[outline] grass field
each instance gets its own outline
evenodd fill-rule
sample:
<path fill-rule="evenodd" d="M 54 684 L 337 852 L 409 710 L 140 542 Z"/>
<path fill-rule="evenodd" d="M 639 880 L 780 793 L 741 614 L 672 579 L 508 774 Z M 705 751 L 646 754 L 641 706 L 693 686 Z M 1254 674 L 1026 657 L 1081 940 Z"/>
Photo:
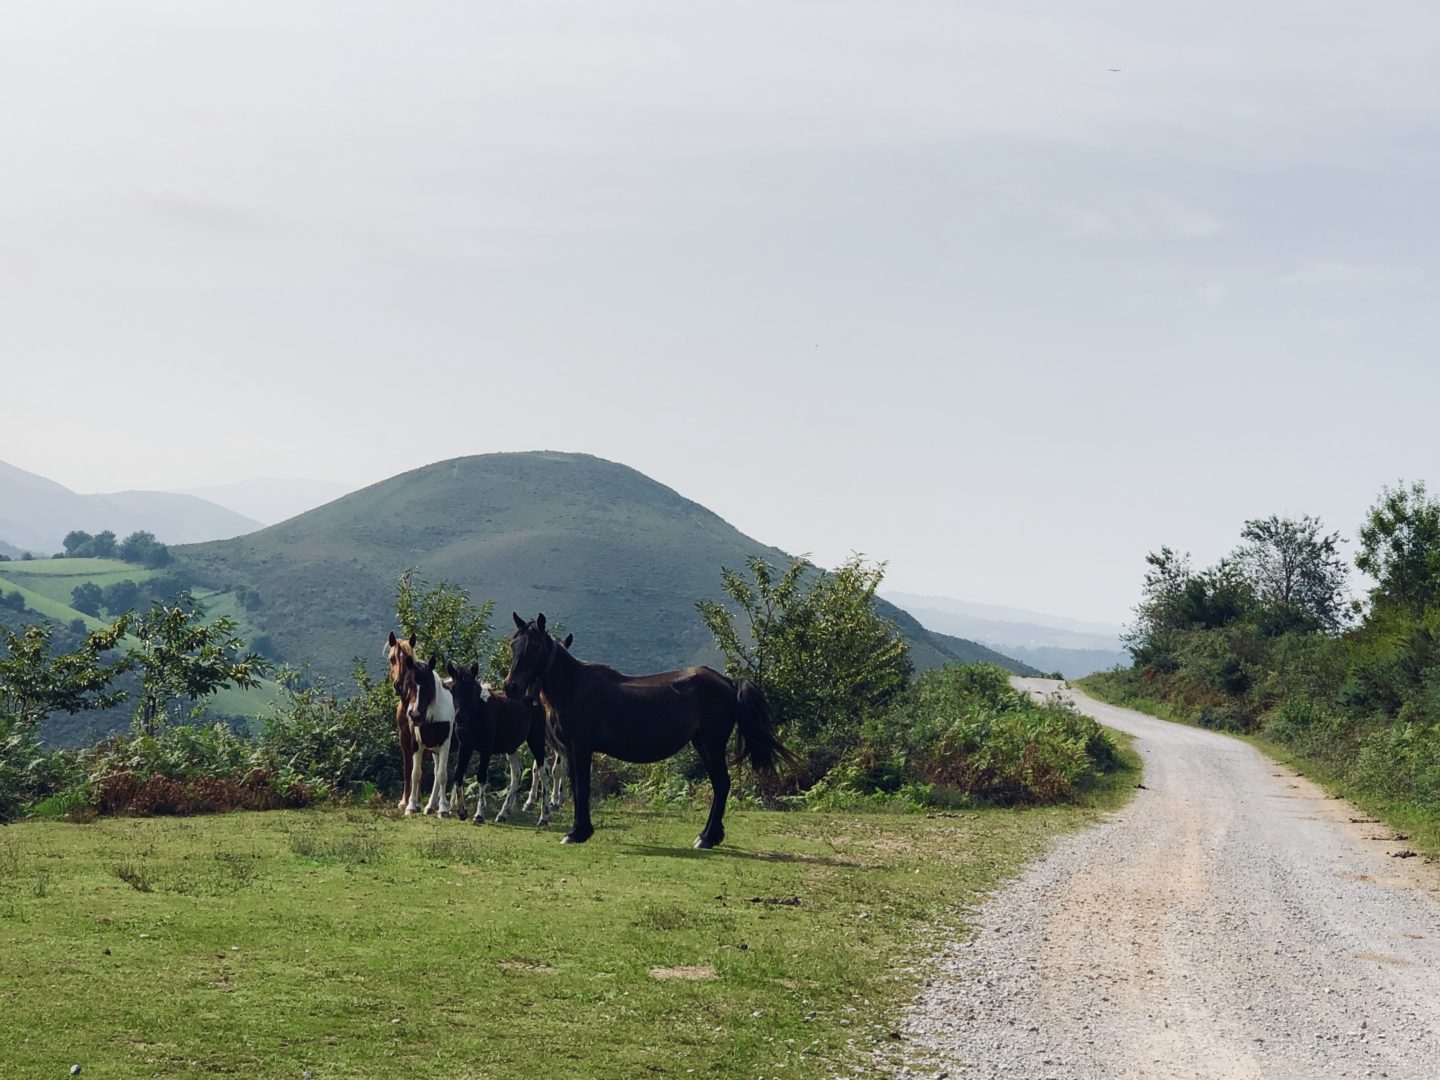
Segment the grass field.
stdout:
<path fill-rule="evenodd" d="M 1053 834 L 1080 826 L 1127 798 L 1137 774 L 1116 773 L 1085 807 L 906 815 L 731 812 L 726 845 L 704 854 L 690 849 L 702 810 L 599 807 L 597 836 L 585 846 L 561 846 L 558 831 L 404 818 L 369 809 L 231 815 L 192 819 L 106 819 L 86 825 L 31 821 L 0 832 L 0 1076 L 61 1076 L 75 1063 L 89 1076 L 410 1077 L 824 1076 L 872 1071 L 875 1051 L 899 1052 L 891 1021 L 914 985 L 905 963 L 918 928 L 936 920 L 957 925 L 966 907 L 1040 850 Z"/>

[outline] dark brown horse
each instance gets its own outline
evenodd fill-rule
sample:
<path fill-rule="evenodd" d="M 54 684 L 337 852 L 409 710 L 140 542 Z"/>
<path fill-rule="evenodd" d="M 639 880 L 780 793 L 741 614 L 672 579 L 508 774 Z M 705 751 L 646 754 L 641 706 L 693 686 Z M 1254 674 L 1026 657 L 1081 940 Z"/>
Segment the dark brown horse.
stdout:
<path fill-rule="evenodd" d="M 575 820 L 562 842 L 580 843 L 594 834 L 589 805 L 592 758 L 597 751 L 628 762 L 649 763 L 672 757 L 688 743 L 694 746 L 710 778 L 713 792 L 708 819 L 694 846 L 709 849 L 724 840 L 723 814 L 730 787 L 726 750 L 732 731 L 739 727 L 735 762 L 746 758 L 757 771 L 772 772 L 778 759 L 792 765 L 794 760 L 777 738 L 768 705 L 761 691 L 746 679 L 733 680 L 708 667 L 694 667 L 649 676 L 629 677 L 607 666 L 578 661 L 547 632 L 544 613 L 529 622 L 512 612 L 517 630 L 512 638 L 512 664 L 504 687 L 509 696 L 524 697 L 538 687 L 551 710 L 557 739 L 564 748 L 574 788 Z"/>
<path fill-rule="evenodd" d="M 479 754 L 477 807 L 472 822 L 479 824 L 485 821 L 485 798 L 491 756 L 504 753 L 510 764 L 510 782 L 495 821 L 502 824 L 508 819 L 512 802 L 520 783 L 521 769 L 520 746 L 528 745 L 533 761 L 534 775 L 531 798 L 525 808 L 533 804 L 537 784 L 539 789 L 540 813 L 538 825 L 548 825 L 550 808 L 545 711 L 537 701 L 493 692 L 488 684 L 479 681 L 479 664 L 464 668 L 451 664 L 448 668 L 455 706 L 459 756 L 452 782 L 456 787 L 456 799 L 460 814 L 464 814 L 463 793 L 465 778 L 473 754 Z"/>

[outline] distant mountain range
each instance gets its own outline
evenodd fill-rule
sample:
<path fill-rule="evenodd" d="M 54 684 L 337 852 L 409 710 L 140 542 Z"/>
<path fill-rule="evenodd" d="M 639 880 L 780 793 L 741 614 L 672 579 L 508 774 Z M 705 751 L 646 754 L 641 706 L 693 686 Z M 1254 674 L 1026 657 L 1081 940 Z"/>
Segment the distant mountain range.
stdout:
<path fill-rule="evenodd" d="M 289 478 L 257 478 L 235 482 L 185 489 L 181 493 L 195 496 L 231 509 L 264 525 L 275 524 L 337 499 L 357 489 L 359 485 L 329 481 Z"/>
<path fill-rule="evenodd" d="M 1131 658 L 1120 642 L 1121 626 L 1092 622 L 1025 610 L 970 602 L 946 597 L 887 591 L 886 598 L 906 610 L 930 630 L 972 639 L 1047 672 L 1058 671 L 1068 678 L 1077 678 L 1092 672 L 1130 665 Z"/>
<path fill-rule="evenodd" d="M 94 534 L 109 529 L 122 538 L 138 530 L 149 531 L 166 544 L 181 544 L 235 536 L 261 528 L 261 523 L 227 508 L 192 495 L 151 491 L 126 491 L 104 494 L 79 494 L 61 484 L 0 461 L 0 543 L 6 545 L 0 551 L 13 557 L 24 551 L 47 556 L 61 549 L 64 536 L 77 528 Z"/>

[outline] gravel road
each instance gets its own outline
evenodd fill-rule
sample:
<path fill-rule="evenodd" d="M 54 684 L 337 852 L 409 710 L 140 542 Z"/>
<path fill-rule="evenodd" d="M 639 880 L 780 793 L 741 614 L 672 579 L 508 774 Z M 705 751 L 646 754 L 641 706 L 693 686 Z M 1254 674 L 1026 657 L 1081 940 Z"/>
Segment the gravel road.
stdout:
<path fill-rule="evenodd" d="M 1143 786 L 1131 804 L 1096 828 L 1069 837 L 975 912 L 973 938 L 947 944 L 926 967 L 927 985 L 905 1017 L 906 1076 L 1078 1078 L 1440 1078 L 1440 874 L 1422 858 L 1396 858 L 1407 846 L 1388 829 L 1236 740 L 1102 704 L 1072 691 L 1061 691 L 1105 724 L 1133 735 L 1146 767 Z M 1057 692 L 1062 684 L 1044 680 L 1016 680 L 1034 693 Z"/>

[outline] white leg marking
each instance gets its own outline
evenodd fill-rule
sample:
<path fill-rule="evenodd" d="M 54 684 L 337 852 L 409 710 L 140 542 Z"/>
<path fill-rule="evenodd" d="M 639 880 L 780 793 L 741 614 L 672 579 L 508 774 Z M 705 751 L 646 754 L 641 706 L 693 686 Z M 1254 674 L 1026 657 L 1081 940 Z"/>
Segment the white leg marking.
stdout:
<path fill-rule="evenodd" d="M 521 783 L 521 755 L 517 752 L 508 755 L 508 761 L 510 769 L 510 780 L 502 806 L 496 817 L 497 822 L 503 823 L 508 819 L 513 798 Z"/>
<path fill-rule="evenodd" d="M 422 745 L 417 745 L 412 758 L 411 779 L 409 801 L 404 812 L 408 815 L 420 811 L 419 798 L 419 793 L 421 789 L 425 751 Z"/>
<path fill-rule="evenodd" d="M 448 765 L 451 736 L 447 736 L 436 755 L 436 789 L 439 793 L 438 808 L 438 817 L 445 818 L 450 816 L 450 807 L 448 795 Z"/>

